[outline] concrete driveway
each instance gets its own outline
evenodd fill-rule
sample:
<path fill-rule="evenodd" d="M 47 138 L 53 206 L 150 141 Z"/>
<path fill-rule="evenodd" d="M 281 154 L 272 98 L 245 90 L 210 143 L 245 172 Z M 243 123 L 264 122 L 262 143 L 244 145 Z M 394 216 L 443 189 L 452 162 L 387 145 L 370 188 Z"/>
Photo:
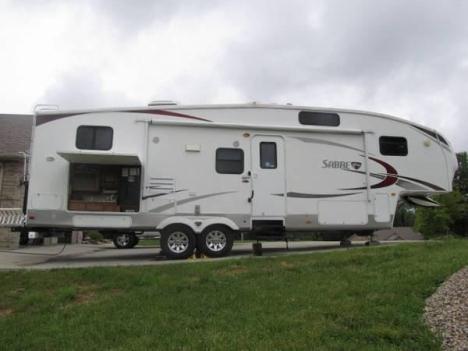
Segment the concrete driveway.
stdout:
<path fill-rule="evenodd" d="M 44 246 L 29 247 L 8 251 L 0 251 L 0 269 L 44 269 L 107 266 L 157 265 L 185 262 L 202 262 L 215 259 L 204 258 L 179 261 L 168 260 L 160 254 L 160 247 L 152 246 L 138 246 L 132 249 L 117 249 L 111 244 L 94 245 L 86 244 L 64 246 L 60 244 L 55 246 Z M 298 241 L 289 243 L 289 251 L 284 242 L 263 242 L 263 256 L 271 256 L 297 254 L 340 249 L 338 241 Z M 235 243 L 231 256 L 222 259 L 234 259 L 248 256 L 252 256 L 252 243 Z M 353 242 L 353 247 L 364 246 L 364 241 Z M 385 242 L 384 245 L 393 244 L 398 242 Z"/>

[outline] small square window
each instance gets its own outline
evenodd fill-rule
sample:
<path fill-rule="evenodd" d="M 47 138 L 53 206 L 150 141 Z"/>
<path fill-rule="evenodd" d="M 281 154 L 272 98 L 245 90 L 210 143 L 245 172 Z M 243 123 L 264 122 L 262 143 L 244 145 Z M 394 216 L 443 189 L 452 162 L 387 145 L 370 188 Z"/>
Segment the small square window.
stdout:
<path fill-rule="evenodd" d="M 386 136 L 381 136 L 379 139 L 380 152 L 382 155 L 395 156 L 406 156 L 408 153 L 408 149 L 407 142 L 406 138 L 402 137 Z"/>
<path fill-rule="evenodd" d="M 277 152 L 276 143 L 272 142 L 261 142 L 260 145 L 260 167 L 263 169 L 276 169 L 277 167 Z"/>
<path fill-rule="evenodd" d="M 109 150 L 112 148 L 113 136 L 113 130 L 111 127 L 97 126 L 80 126 L 77 131 L 76 140 L 76 146 L 78 149 L 93 150 Z"/>
<path fill-rule="evenodd" d="M 224 174 L 239 174 L 243 173 L 244 169 L 244 153 L 242 149 L 230 148 L 218 148 L 216 151 L 216 169 L 217 173 Z"/>

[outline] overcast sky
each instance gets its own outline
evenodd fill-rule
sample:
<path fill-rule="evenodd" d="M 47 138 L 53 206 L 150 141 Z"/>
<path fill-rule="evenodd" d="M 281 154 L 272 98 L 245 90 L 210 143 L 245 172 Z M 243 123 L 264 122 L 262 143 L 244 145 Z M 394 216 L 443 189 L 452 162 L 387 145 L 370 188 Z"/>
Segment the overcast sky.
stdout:
<path fill-rule="evenodd" d="M 163 0 L 92 0 L 72 1 L 56 0 L 16 1 L 0 0 L 0 113 L 30 113 L 37 103 L 57 104 L 64 108 L 123 106 L 142 106 L 153 100 L 176 100 L 182 103 L 233 103 L 253 101 L 362 109 L 391 114 L 419 122 L 439 130 L 451 140 L 457 151 L 468 149 L 468 0 L 411 0 L 272 1 L 238 0 L 234 1 L 196 0 L 187 1 Z"/>

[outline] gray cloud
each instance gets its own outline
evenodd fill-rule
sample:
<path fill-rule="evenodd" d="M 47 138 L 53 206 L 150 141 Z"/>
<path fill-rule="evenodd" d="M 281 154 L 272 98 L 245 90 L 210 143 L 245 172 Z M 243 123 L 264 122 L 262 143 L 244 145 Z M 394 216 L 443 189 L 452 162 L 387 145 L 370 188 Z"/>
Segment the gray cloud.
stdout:
<path fill-rule="evenodd" d="M 136 101 L 127 97 L 122 91 L 110 91 L 106 90 L 102 81 L 99 77 L 99 73 L 86 68 L 78 69 L 73 72 L 68 72 L 63 74 L 58 78 L 56 83 L 50 86 L 41 97 L 38 98 L 38 103 L 49 104 L 54 104 L 58 105 L 60 109 L 71 109 L 94 108 L 124 106 L 129 106 L 141 104 L 141 101 Z"/>
<path fill-rule="evenodd" d="M 109 19 L 113 26 L 125 36 L 145 29 L 146 26 L 155 22 L 167 23 L 173 18 L 180 15 L 191 15 L 196 16 L 200 13 L 218 6 L 219 0 L 201 0 L 183 1 L 161 0 L 138 0 L 134 1 L 122 0 L 88 0 L 88 5 L 98 12 L 102 16 Z"/>
<path fill-rule="evenodd" d="M 462 65 L 468 58 L 467 24 L 468 3 L 460 1 L 361 1 L 294 2 L 256 12 L 255 21 L 249 22 L 249 36 L 237 41 L 225 55 L 230 59 L 225 71 L 226 78 L 247 96 L 269 101 L 279 99 L 314 105 L 336 105 L 361 109 L 377 109 L 381 112 L 396 113 L 445 131 L 454 141 L 457 148 L 468 148 L 468 139 L 460 129 L 452 129 L 449 125 L 461 124 L 464 119 L 466 100 L 459 92 L 466 92 L 468 76 L 467 68 Z M 341 103 L 339 98 L 343 91 L 352 91 L 351 98 L 343 96 Z M 444 114 L 440 114 L 444 106 L 452 107 Z M 309 20 L 315 15 L 317 24 Z M 245 10 L 239 7 L 237 15 Z M 305 95 L 305 91 L 310 93 L 309 100 Z M 439 101 L 440 95 L 445 100 Z"/>
<path fill-rule="evenodd" d="M 143 37 L 149 40 L 148 47 L 158 49 L 150 56 L 136 59 L 129 55 L 129 64 L 139 62 L 154 73 L 153 77 L 164 76 L 155 90 L 157 96 L 191 102 L 230 102 L 229 98 L 285 103 L 289 101 L 297 104 L 365 109 L 402 116 L 438 129 L 453 141 L 457 150 L 468 149 L 468 138 L 464 129 L 468 100 L 465 95 L 468 90 L 468 2 L 460 0 L 414 0 L 410 2 L 402 0 L 356 0 L 352 1 L 324 0 L 309 1 L 303 0 L 278 1 L 256 0 L 221 1 L 119 0 L 87 0 L 79 3 L 72 1 L 45 1 L 12 2 L 11 6 L 26 8 L 34 16 L 45 7 L 49 9 L 41 14 L 54 13 L 54 7 L 70 5 L 71 11 L 86 8 L 79 14 L 94 13 L 105 26 L 112 27 L 113 42 L 112 53 L 103 56 L 106 60 L 132 49 L 132 44 Z M 87 66 L 83 62 L 83 67 L 73 68 L 58 76 L 57 82 L 42 95 L 43 100 L 56 102 L 71 107 L 136 104 L 149 98 L 147 91 L 140 102 L 127 97 L 137 95 L 124 80 L 118 80 L 112 91 L 103 83 L 99 65 Z M 183 35 L 191 30 L 165 32 L 165 28 L 184 26 L 206 27 L 205 36 L 228 28 L 232 33 L 217 47 L 210 50 L 216 57 L 195 56 L 206 60 L 199 65 L 192 59 L 181 57 L 168 57 L 174 52 L 190 56 L 190 52 L 173 50 L 179 46 L 191 46 Z M 214 14 L 220 21 L 203 23 L 206 13 Z M 159 40 L 168 33 L 182 36 L 169 40 Z M 154 63 L 155 55 L 164 57 L 159 66 Z M 142 35 L 149 32 L 159 36 L 151 43 L 151 37 Z M 156 46 L 166 42 L 171 48 Z M 206 72 L 207 62 L 212 68 L 212 72 Z M 84 62 L 93 57 L 82 57 Z"/>
<path fill-rule="evenodd" d="M 468 28 L 464 19 L 468 9 L 468 3 L 434 2 L 381 1 L 377 2 L 365 1 L 327 1 L 325 6 L 321 6 L 322 11 L 317 28 L 307 23 L 308 16 L 314 12 L 315 3 L 303 7 L 289 3 L 282 7 L 274 7 L 262 12 L 256 12 L 255 24 L 249 23 L 252 28 L 248 37 L 234 45 L 228 53 L 232 78 L 245 88 L 254 90 L 248 94 L 259 92 L 267 96 L 275 95 L 289 85 L 304 84 L 321 86 L 325 82 L 335 81 L 340 84 L 344 82 L 360 85 L 365 89 L 372 89 L 371 85 L 379 86 L 400 72 L 408 74 L 421 72 L 437 76 L 444 81 L 450 78 L 454 63 L 465 57 L 468 46 L 464 44 Z M 417 80 L 422 79 L 416 75 Z"/>

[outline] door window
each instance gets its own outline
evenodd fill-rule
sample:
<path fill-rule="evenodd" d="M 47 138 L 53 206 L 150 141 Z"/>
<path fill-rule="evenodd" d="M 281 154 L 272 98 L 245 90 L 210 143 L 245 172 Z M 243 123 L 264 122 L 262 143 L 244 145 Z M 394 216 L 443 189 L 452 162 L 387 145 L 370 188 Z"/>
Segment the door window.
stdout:
<path fill-rule="evenodd" d="M 277 167 L 277 154 L 276 143 L 274 142 L 261 142 L 260 145 L 260 167 L 263 169 L 276 169 Z"/>

